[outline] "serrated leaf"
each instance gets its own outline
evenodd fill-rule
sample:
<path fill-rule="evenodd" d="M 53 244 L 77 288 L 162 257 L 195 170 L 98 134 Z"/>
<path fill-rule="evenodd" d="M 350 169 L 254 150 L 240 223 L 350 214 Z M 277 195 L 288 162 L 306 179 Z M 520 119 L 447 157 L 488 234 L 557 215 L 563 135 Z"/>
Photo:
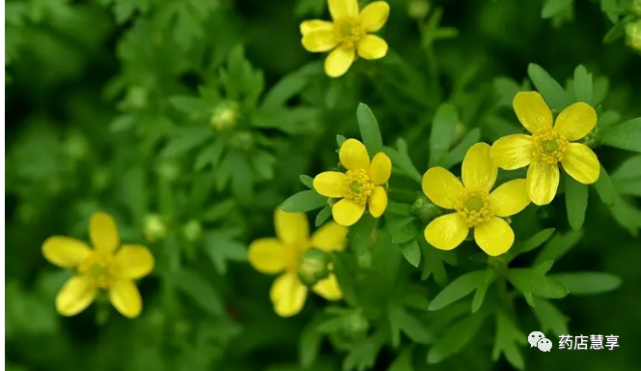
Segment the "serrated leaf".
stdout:
<path fill-rule="evenodd" d="M 327 199 L 313 190 L 305 190 L 307 191 L 302 191 L 291 196 L 286 200 L 283 203 L 281 207 L 282 210 L 288 212 L 297 212 L 301 213 L 317 209 L 327 205 Z"/>
<path fill-rule="evenodd" d="M 219 274 L 223 275 L 227 273 L 227 262 L 230 261 L 242 262 L 247 260 L 247 250 L 244 244 L 233 240 L 226 232 L 211 232 L 204 236 L 204 248 L 205 252 L 212 262 Z"/>
<path fill-rule="evenodd" d="M 568 291 L 562 284 L 552 279 L 541 274 L 541 272 L 530 268 L 517 268 L 509 270 L 507 276 L 510 283 L 526 296 L 530 293 L 546 298 L 562 298 L 567 295 Z"/>
<path fill-rule="evenodd" d="M 548 240 L 555 232 L 555 228 L 548 228 L 538 232 L 523 243 L 523 247 L 520 249 L 520 253 L 524 253 L 532 250 L 536 248 Z"/>
<path fill-rule="evenodd" d="M 389 307 L 389 320 L 391 324 L 405 333 L 412 341 L 422 344 L 428 344 L 434 341 L 434 336 L 430 330 L 421 322 L 404 308 L 398 304 L 392 303 Z"/>
<path fill-rule="evenodd" d="M 577 102 L 585 102 L 591 105 L 592 97 L 592 76 L 583 65 L 579 65 L 574 72 L 574 82 L 573 80 L 575 98 Z"/>
<path fill-rule="evenodd" d="M 508 316 L 501 311 L 496 312 L 497 324 L 494 347 L 492 353 L 492 360 L 497 361 L 502 352 L 510 364 L 516 368 L 521 370 L 525 367 L 523 359 L 518 349 L 517 344 L 525 344 L 526 337 Z"/>
<path fill-rule="evenodd" d="M 451 325 L 446 333 L 430 347 L 427 356 L 427 364 L 433 364 L 438 363 L 450 356 L 459 352 L 471 341 L 482 326 L 487 316 L 487 311 L 481 311 L 467 317 L 453 325 Z"/>
<path fill-rule="evenodd" d="M 421 255 L 420 248 L 416 240 L 412 240 L 412 241 L 405 243 L 399 245 L 402 253 L 405 258 L 412 266 L 417 267 L 419 266 L 421 259 Z"/>
<path fill-rule="evenodd" d="M 301 333 L 299 341 L 299 357 L 301 366 L 306 369 L 312 366 L 318 357 L 322 340 L 322 334 L 317 331 L 316 326 L 318 325 L 317 321 L 312 321 L 306 325 Z"/>
<path fill-rule="evenodd" d="M 530 64 L 528 67 L 528 75 L 539 92 L 541 93 L 549 107 L 559 112 L 570 105 L 570 102 L 566 93 L 558 82 L 551 77 L 542 67 L 536 64 Z"/>
<path fill-rule="evenodd" d="M 559 336 L 564 334 L 568 334 L 568 328 L 567 326 L 568 318 L 561 313 L 552 303 L 540 297 L 535 297 L 535 305 L 532 309 L 539 322 L 541 325 L 541 329 L 544 333 L 550 330 L 556 335 Z"/>
<path fill-rule="evenodd" d="M 431 167 L 439 165 L 442 163 L 452 141 L 457 124 L 459 120 L 458 114 L 455 106 L 448 103 L 444 103 L 439 106 L 435 114 L 432 126 L 430 140 L 430 145 L 429 166 Z"/>
<path fill-rule="evenodd" d="M 175 137 L 169 141 L 158 156 L 163 159 L 169 159 L 174 158 L 200 145 L 210 139 L 212 135 L 211 128 L 204 126 L 200 126 L 178 131 Z"/>
<path fill-rule="evenodd" d="M 357 109 L 357 118 L 362 140 L 369 152 L 370 158 L 373 158 L 376 153 L 383 151 L 383 144 L 381 135 L 379 125 L 374 115 L 368 105 L 360 103 Z"/>
<path fill-rule="evenodd" d="M 458 300 L 468 295 L 478 287 L 479 283 L 483 280 L 485 273 L 484 271 L 473 271 L 465 274 L 459 277 L 443 289 L 432 301 L 429 308 L 430 311 L 435 311 L 445 307 Z"/>
<path fill-rule="evenodd" d="M 603 144 L 613 147 L 636 152 L 641 152 L 641 127 L 641 117 L 638 117 L 619 124 L 612 126 L 601 132 L 601 140 Z"/>
<path fill-rule="evenodd" d="M 579 242 L 583 235 L 583 231 L 571 231 L 571 232 L 564 234 L 557 233 L 553 238 L 546 243 L 535 259 L 534 265 L 538 265 L 545 261 L 551 260 L 556 261 Z"/>
<path fill-rule="evenodd" d="M 587 185 L 578 182 L 570 176 L 566 174 L 565 177 L 565 192 L 566 208 L 568 220 L 571 227 L 575 232 L 582 228 L 585 218 L 585 214 L 588 202 L 588 194 Z"/>
<path fill-rule="evenodd" d="M 619 277 L 612 274 L 599 272 L 573 272 L 569 273 L 562 273 L 551 275 L 549 276 L 564 285 L 572 295 L 588 295 L 599 294 L 615 290 L 622 284 L 622 280 Z"/>
<path fill-rule="evenodd" d="M 220 315 L 223 311 L 223 306 L 222 301 L 218 293 L 213 288 L 213 286 L 197 273 L 193 271 L 180 270 L 172 276 L 172 282 L 175 286 L 178 289 L 188 296 L 205 311 L 212 315 Z"/>
<path fill-rule="evenodd" d="M 480 309 L 483 303 L 488 289 L 495 279 L 496 277 L 496 273 L 494 269 L 488 268 L 485 272 L 483 279 L 477 286 L 473 299 L 472 304 L 472 312 L 475 313 Z"/>

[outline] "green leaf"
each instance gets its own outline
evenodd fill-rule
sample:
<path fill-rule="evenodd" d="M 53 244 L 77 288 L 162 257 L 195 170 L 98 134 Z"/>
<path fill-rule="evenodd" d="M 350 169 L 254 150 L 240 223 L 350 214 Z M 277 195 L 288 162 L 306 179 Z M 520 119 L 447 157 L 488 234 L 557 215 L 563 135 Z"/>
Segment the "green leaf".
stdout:
<path fill-rule="evenodd" d="M 534 235 L 524 242 L 522 248 L 520 249 L 520 253 L 524 253 L 532 250 L 536 248 L 548 240 L 555 232 L 555 228 L 548 228 L 538 232 Z"/>
<path fill-rule="evenodd" d="M 194 168 L 196 171 L 200 171 L 204 169 L 207 165 L 212 165 L 214 166 L 218 164 L 223 153 L 225 146 L 225 141 L 219 139 L 208 145 L 204 146 L 204 148 L 198 154 L 194 163 Z"/>
<path fill-rule="evenodd" d="M 526 343 L 526 337 L 512 320 L 505 314 L 501 311 L 496 311 L 497 327 L 494 346 L 492 353 L 492 360 L 496 362 L 501 354 L 503 353 L 510 364 L 516 368 L 522 370 L 525 366 L 521 353 L 519 351 L 517 344 L 521 344 L 522 345 Z"/>
<path fill-rule="evenodd" d="M 223 313 L 223 303 L 218 293 L 214 290 L 212 285 L 196 272 L 184 270 L 180 270 L 172 276 L 172 281 L 176 288 L 188 296 L 205 311 L 212 315 L 219 315 Z"/>
<path fill-rule="evenodd" d="M 393 232 L 390 230 L 392 233 L 392 242 L 399 245 L 411 242 L 416 240 L 421 234 L 421 229 L 418 220 L 412 218 L 398 230 Z"/>
<path fill-rule="evenodd" d="M 402 253 L 405 258 L 412 266 L 417 267 L 420 265 L 421 256 L 420 247 L 415 239 L 411 241 L 406 243 L 404 243 L 399 245 Z"/>
<path fill-rule="evenodd" d="M 406 348 L 393 362 L 387 370 L 388 371 L 414 371 L 415 369 L 412 360 L 412 348 Z"/>
<path fill-rule="evenodd" d="M 528 67 L 528 75 L 537 89 L 542 95 L 550 108 L 559 112 L 570 105 L 570 101 L 566 93 L 558 82 L 551 77 L 543 68 L 536 64 L 530 64 Z"/>
<path fill-rule="evenodd" d="M 550 277 L 563 284 L 568 290 L 571 295 L 586 295 L 599 294 L 615 290 L 621 285 L 622 281 L 620 278 L 612 274 L 597 272 L 574 272 L 570 273 L 562 273 L 551 275 Z"/>
<path fill-rule="evenodd" d="M 395 303 L 390 303 L 389 308 L 389 320 L 391 325 L 401 330 L 413 341 L 422 344 L 428 344 L 434 341 L 434 336 L 430 330 L 425 325 L 412 315 L 400 305 Z"/>
<path fill-rule="evenodd" d="M 616 170 L 611 177 L 614 182 L 618 184 L 621 182 L 629 180 L 636 180 L 641 178 L 641 155 L 634 155 L 625 160 Z"/>
<path fill-rule="evenodd" d="M 325 221 L 327 221 L 332 214 L 332 209 L 329 205 L 325 205 L 318 213 L 315 219 L 315 227 L 317 228 L 321 226 Z"/>
<path fill-rule="evenodd" d="M 362 140 L 368 150 L 370 156 L 372 159 L 374 155 L 383 150 L 383 144 L 378 122 L 377 122 L 376 118 L 368 106 L 364 103 L 360 103 L 357 109 L 357 118 Z"/>
<path fill-rule="evenodd" d="M 639 209 L 622 197 L 618 196 L 618 197 L 614 205 L 610 208 L 613 218 L 634 237 L 638 237 L 638 230 L 641 229 L 641 211 Z"/>
<path fill-rule="evenodd" d="M 163 159 L 169 159 L 174 158 L 202 144 L 211 138 L 212 134 L 211 128 L 207 126 L 198 126 L 178 131 L 173 139 L 170 140 L 160 153 L 159 157 Z"/>
<path fill-rule="evenodd" d="M 230 261 L 242 262 L 247 261 L 247 250 L 244 244 L 233 240 L 233 239 L 228 233 L 215 231 L 217 232 L 210 232 L 204 236 L 204 249 L 219 274 L 223 275 L 227 273 L 227 262 Z"/>
<path fill-rule="evenodd" d="M 389 201 L 387 207 L 385 211 L 386 213 L 391 214 L 403 216 L 407 216 L 411 215 L 411 209 L 412 209 L 411 205 L 406 204 L 402 203 L 398 203 L 393 201 Z"/>
<path fill-rule="evenodd" d="M 585 213 L 587 208 L 588 196 L 587 185 L 578 182 L 570 176 L 566 174 L 565 177 L 565 194 L 567 215 L 570 226 L 575 232 L 582 228 L 585 218 Z"/>
<path fill-rule="evenodd" d="M 266 108 L 277 108 L 285 105 L 291 99 L 302 91 L 309 83 L 311 77 L 319 73 L 321 67 L 319 63 L 311 63 L 285 76 L 276 83 L 272 89 L 267 92 L 263 101 L 262 106 Z"/>
<path fill-rule="evenodd" d="M 632 16 L 628 16 L 614 25 L 606 34 L 603 39 L 603 43 L 607 44 L 617 40 L 617 39 L 625 35 L 626 25 L 635 18 Z"/>
<path fill-rule="evenodd" d="M 620 11 L 619 5 L 618 4 L 618 0 L 600 0 L 600 2 L 601 10 L 605 13 L 612 23 L 616 23 L 618 20 L 618 15 Z"/>
<path fill-rule="evenodd" d="M 376 225 L 376 219 L 369 214 L 364 214 L 358 222 L 351 227 L 348 236 L 350 249 L 358 256 L 364 254 L 369 250 L 370 242 L 370 238 Z"/>
<path fill-rule="evenodd" d="M 573 80 L 575 98 L 577 102 L 585 102 L 589 104 L 592 102 L 592 74 L 588 73 L 587 69 L 583 65 L 579 65 L 574 72 L 574 82 Z"/>
<path fill-rule="evenodd" d="M 543 7 L 541 14 L 541 18 L 547 19 L 552 17 L 560 13 L 573 4 L 573 0 L 547 0 Z"/>
<path fill-rule="evenodd" d="M 427 364 L 433 364 L 439 363 L 446 358 L 459 352 L 471 341 L 481 328 L 488 314 L 488 311 L 481 311 L 467 317 L 453 325 L 449 326 L 448 331 L 437 341 L 430 347 L 427 356 Z"/>
<path fill-rule="evenodd" d="M 414 180 L 420 184 L 422 181 L 422 176 L 416 168 L 408 154 L 407 144 L 401 137 L 397 141 L 397 149 L 386 147 L 382 150 L 390 157 L 393 167 L 400 169 L 404 175 Z"/>
<path fill-rule="evenodd" d="M 318 357 L 322 340 L 322 334 L 317 331 L 316 328 L 318 324 L 318 321 L 310 321 L 305 327 L 301 333 L 299 341 L 299 357 L 301 366 L 306 369 L 311 367 L 315 362 Z"/>
<path fill-rule="evenodd" d="M 216 203 L 204 211 L 201 216 L 200 219 L 205 222 L 214 222 L 224 218 L 233 210 L 237 203 L 232 199 L 228 199 Z"/>
<path fill-rule="evenodd" d="M 480 132 L 480 128 L 474 128 L 465 135 L 459 144 L 448 153 L 443 163 L 443 166 L 448 169 L 457 164 L 461 163 L 470 147 L 479 142 L 481 134 Z"/>
<path fill-rule="evenodd" d="M 531 293 L 546 298 L 562 298 L 566 296 L 568 291 L 562 284 L 548 277 L 544 276 L 540 270 L 528 268 L 516 268 L 514 269 L 509 269 L 507 277 L 509 282 L 528 298 L 528 303 L 532 306 L 531 297 Z"/>
<path fill-rule="evenodd" d="M 473 271 L 465 274 L 459 277 L 443 289 L 432 301 L 429 308 L 430 311 L 435 311 L 445 307 L 458 300 L 468 295 L 478 287 L 479 283 L 484 279 L 485 271 Z"/>
<path fill-rule="evenodd" d="M 299 179 L 303 185 L 304 185 L 308 188 L 313 190 L 314 189 L 313 184 L 313 178 L 306 175 L 301 175 L 300 174 Z"/>
<path fill-rule="evenodd" d="M 333 262 L 334 266 L 334 274 L 335 274 L 343 295 L 345 301 L 353 307 L 358 307 L 359 305 L 354 278 L 350 273 L 348 267 L 349 265 L 348 254 L 344 252 L 342 253 L 335 253 Z"/>
<path fill-rule="evenodd" d="M 443 158 L 446 154 L 452 141 L 457 124 L 459 120 L 458 114 L 455 106 L 449 103 L 445 103 L 440 105 L 435 114 L 431 130 L 430 145 L 429 166 L 431 167 L 439 165 L 443 162 Z"/>
<path fill-rule="evenodd" d="M 248 204 L 253 199 L 253 194 L 254 174 L 246 156 L 245 156 L 239 151 L 232 150 L 228 153 L 224 161 L 224 166 L 230 171 L 231 183 L 231 191 L 241 203 Z"/>
<path fill-rule="evenodd" d="M 336 134 L 336 139 L 338 147 L 340 148 L 342 145 L 347 139 L 345 136 L 338 134 L 337 136 Z"/>
<path fill-rule="evenodd" d="M 283 202 L 281 209 L 287 212 L 297 212 L 301 213 L 317 209 L 327 205 L 327 199 L 313 190 L 305 190 L 307 191 L 302 191 L 293 195 Z"/>
<path fill-rule="evenodd" d="M 190 119 L 197 120 L 209 119 L 209 117 L 213 111 L 212 107 L 212 103 L 198 97 L 188 96 L 174 96 L 169 98 L 170 104 L 175 108 L 189 115 Z"/>
<path fill-rule="evenodd" d="M 562 257 L 565 253 L 579 242 L 583 235 L 583 231 L 574 231 L 564 234 L 557 233 L 543 248 L 539 253 L 534 261 L 534 265 L 538 265 L 545 261 L 551 260 L 555 261 Z"/>
<path fill-rule="evenodd" d="M 601 133 L 601 140 L 603 144 L 613 147 L 636 152 L 641 152 L 641 117 L 638 117 L 608 128 Z"/>
<path fill-rule="evenodd" d="M 424 265 L 421 277 L 422 280 L 426 280 L 433 276 L 435 281 L 440 285 L 443 286 L 447 283 L 448 278 L 444 263 L 451 265 L 456 265 L 456 254 L 451 254 L 447 251 L 439 250 L 429 245 L 423 238 L 419 238 L 418 241 L 422 251 Z"/>
<path fill-rule="evenodd" d="M 477 286 L 473 299 L 472 304 L 472 312 L 475 313 L 480 309 L 483 303 L 488 289 L 495 279 L 497 274 L 493 268 L 487 268 L 484 274 L 483 280 L 481 280 Z"/>
<path fill-rule="evenodd" d="M 599 196 L 603 203 L 609 206 L 615 205 L 616 197 L 616 191 L 614 186 L 608 174 L 603 166 L 601 164 L 600 176 L 595 184 L 595 188 Z"/>
<path fill-rule="evenodd" d="M 564 334 L 568 334 L 567 322 L 570 320 L 550 302 L 542 298 L 538 297 L 535 300 L 535 305 L 532 309 L 537 319 L 541 325 L 541 329 L 544 333 L 550 330 L 556 335 L 559 336 Z"/>

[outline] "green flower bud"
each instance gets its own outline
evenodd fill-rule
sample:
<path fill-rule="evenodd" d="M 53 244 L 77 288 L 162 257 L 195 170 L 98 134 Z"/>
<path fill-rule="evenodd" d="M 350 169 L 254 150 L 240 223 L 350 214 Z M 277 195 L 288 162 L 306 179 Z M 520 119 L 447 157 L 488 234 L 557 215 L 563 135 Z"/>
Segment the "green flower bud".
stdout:
<path fill-rule="evenodd" d="M 424 222 L 428 222 L 441 215 L 442 213 L 441 209 L 435 205 L 424 195 L 420 195 L 413 204 L 411 208 L 411 213 L 416 216 L 420 218 Z"/>
<path fill-rule="evenodd" d="M 354 312 L 348 316 L 345 317 L 345 332 L 350 335 L 355 336 L 365 334 L 369 330 L 370 324 L 367 318 L 365 318 L 359 310 Z"/>
<path fill-rule="evenodd" d="M 331 258 L 330 254 L 322 250 L 316 248 L 312 248 L 307 250 L 303 257 L 298 269 L 298 276 L 302 283 L 309 287 L 314 286 L 319 281 L 328 277 L 330 272 L 329 266 L 331 262 Z"/>
<path fill-rule="evenodd" d="M 201 238 L 202 234 L 202 224 L 197 220 L 193 219 L 186 223 L 183 227 L 183 233 L 186 239 L 190 242 L 196 242 Z"/>
<path fill-rule="evenodd" d="M 630 46 L 637 51 L 641 51 L 641 20 L 635 21 L 637 22 L 627 24 L 626 27 L 627 41 Z"/>
<path fill-rule="evenodd" d="M 430 3 L 425 0 L 411 0 L 408 4 L 407 12 L 409 17 L 415 19 L 420 20 L 425 19 L 429 12 L 430 8 Z"/>
<path fill-rule="evenodd" d="M 160 177 L 170 182 L 175 181 L 178 177 L 180 173 L 180 169 L 178 165 L 172 162 L 163 162 L 155 169 Z"/>
<path fill-rule="evenodd" d="M 148 93 L 146 89 L 138 86 L 130 87 L 125 98 L 124 104 L 127 108 L 140 109 L 145 109 L 148 105 Z"/>
<path fill-rule="evenodd" d="M 164 239 L 167 235 L 167 227 L 161 217 L 157 214 L 148 214 L 145 218 L 143 229 L 143 233 L 147 241 L 151 243 Z"/>
<path fill-rule="evenodd" d="M 236 126 L 238 119 L 238 105 L 234 102 L 222 102 L 215 107 L 212 113 L 211 117 L 210 122 L 214 129 L 218 131 L 223 131 L 228 130 Z"/>

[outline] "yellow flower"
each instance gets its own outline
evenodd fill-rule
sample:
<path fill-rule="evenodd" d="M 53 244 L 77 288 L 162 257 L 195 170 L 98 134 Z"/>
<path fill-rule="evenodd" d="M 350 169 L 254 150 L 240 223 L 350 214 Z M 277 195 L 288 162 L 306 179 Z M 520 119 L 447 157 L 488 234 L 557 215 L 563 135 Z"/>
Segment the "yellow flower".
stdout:
<path fill-rule="evenodd" d="M 513 106 L 520 123 L 533 135 L 517 134 L 502 137 L 493 144 L 490 152 L 493 162 L 503 169 L 512 170 L 528 166 L 526 185 L 527 192 L 532 202 L 538 205 L 550 204 L 556 194 L 560 177 L 558 161 L 571 177 L 583 184 L 590 184 L 597 181 L 600 171 L 600 165 L 596 155 L 589 147 L 580 143 L 571 143 L 586 136 L 596 126 L 597 116 L 595 111 L 589 104 L 582 102 L 575 103 L 563 110 L 557 117 L 553 127 L 552 113 L 538 92 L 518 92 L 514 98 Z"/>
<path fill-rule="evenodd" d="M 137 317 L 140 313 L 142 308 L 142 302 L 140 294 L 133 280 L 144 277 L 152 271 L 154 264 L 154 257 L 146 247 L 139 245 L 120 245 L 119 237 L 116 224 L 110 215 L 99 212 L 92 215 L 89 228 L 89 234 L 94 250 L 82 241 L 70 237 L 54 236 L 47 239 L 42 246 L 44 257 L 51 263 L 64 268 L 70 268 L 76 270 L 76 275 L 67 281 L 56 297 L 56 308 L 61 315 L 72 316 L 82 311 L 92 303 L 100 290 L 108 290 L 109 299 L 114 307 L 125 316 L 131 318 Z"/>
<path fill-rule="evenodd" d="M 376 1 L 369 4 L 359 13 L 359 8 L 357 0 L 328 0 L 329 9 L 334 23 L 322 20 L 310 20 L 302 22 L 300 26 L 302 36 L 302 43 L 305 49 L 311 52 L 325 52 L 333 50 L 325 60 L 325 73 L 331 77 L 338 77 L 346 73 L 353 62 L 359 56 L 365 59 L 372 60 L 384 57 L 388 49 L 387 43 L 381 38 L 367 32 L 375 32 L 381 29 L 388 19 L 390 8 L 387 2 L 381 1 Z"/>
<path fill-rule="evenodd" d="M 275 312 L 282 317 L 289 317 L 299 313 L 305 302 L 309 288 L 300 281 L 298 272 L 306 252 L 313 248 L 319 249 L 327 252 L 345 250 L 347 229 L 333 222 L 326 223 L 314 233 L 310 239 L 308 222 L 304 213 L 287 213 L 278 208 L 275 213 L 275 227 L 277 238 L 263 238 L 253 241 L 249 248 L 249 262 L 258 271 L 268 274 L 281 274 L 273 283 L 270 293 L 270 298 L 274 306 Z M 330 274 L 327 278 L 320 280 L 313 286 L 312 290 L 328 300 L 340 300 L 343 296 L 334 274 Z"/>
<path fill-rule="evenodd" d="M 441 216 L 430 222 L 425 230 L 425 238 L 431 245 L 443 250 L 450 250 L 461 244 L 468 234 L 470 228 L 474 228 L 474 237 L 477 244 L 490 256 L 497 256 L 508 251 L 514 242 L 514 234 L 508 223 L 502 218 L 516 214 L 524 209 L 530 202 L 526 192 L 524 179 L 516 179 L 503 184 L 490 193 L 497 178 L 498 169 L 490 157 L 490 145 L 483 143 L 477 143 L 469 149 L 465 156 L 462 166 L 462 177 L 463 183 L 450 172 L 442 167 L 430 168 L 423 177 L 422 187 L 425 194 L 433 203 L 442 208 L 456 210 L 456 212 Z"/>
<path fill-rule="evenodd" d="M 355 139 L 348 139 L 341 146 L 339 153 L 339 158 L 342 165 L 347 169 L 346 173 L 330 171 L 321 173 L 314 178 L 313 183 L 314 189 L 323 196 L 342 199 L 333 205 L 332 210 L 333 217 L 336 222 L 344 226 L 350 226 L 354 224 L 360 219 L 364 212 L 367 204 L 369 204 L 369 210 L 373 217 L 380 217 L 385 210 L 388 202 L 386 190 L 383 186 L 390 179 L 392 164 L 388 156 L 381 152 L 377 153 L 371 162 L 366 148 L 361 142 Z"/>

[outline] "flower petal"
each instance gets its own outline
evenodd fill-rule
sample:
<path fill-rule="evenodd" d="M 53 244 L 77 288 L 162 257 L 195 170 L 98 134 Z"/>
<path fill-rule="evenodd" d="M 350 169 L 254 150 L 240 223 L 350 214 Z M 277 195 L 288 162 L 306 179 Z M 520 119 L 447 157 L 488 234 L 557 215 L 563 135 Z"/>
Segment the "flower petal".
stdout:
<path fill-rule="evenodd" d="M 585 145 L 580 143 L 569 143 L 561 163 L 565 171 L 577 181 L 584 184 L 590 184 L 594 183 L 598 180 L 600 173 L 600 165 L 597 157 L 591 149 Z"/>
<path fill-rule="evenodd" d="M 521 123 L 530 133 L 534 133 L 543 130 L 552 128 L 552 113 L 539 92 L 532 91 L 530 92 L 518 92 L 513 99 L 513 107 L 518 118 Z"/>
<path fill-rule="evenodd" d="M 460 180 L 447 170 L 441 167 L 432 167 L 424 174 L 422 182 L 422 189 L 425 195 L 435 204 L 440 207 L 447 209 L 454 209 L 456 206 L 460 195 L 464 188 Z"/>
<path fill-rule="evenodd" d="M 357 17 L 359 12 L 359 8 L 357 0 L 328 0 L 328 4 L 331 15 L 333 20 L 336 20 L 347 17 Z"/>
<path fill-rule="evenodd" d="M 324 52 L 334 49 L 338 44 L 338 40 L 335 33 L 333 29 L 321 29 L 312 31 L 304 35 L 302 39 L 302 44 L 307 51 L 312 52 Z"/>
<path fill-rule="evenodd" d="M 153 270 L 154 264 L 154 257 L 147 247 L 140 245 L 123 245 L 119 251 L 115 254 L 115 261 L 118 266 L 120 273 L 123 278 L 136 279 L 146 276 Z"/>
<path fill-rule="evenodd" d="M 334 26 L 332 22 L 328 21 L 315 19 L 316 20 L 309 20 L 303 21 L 300 25 L 300 33 L 304 36 L 312 32 L 329 30 L 334 31 Z"/>
<path fill-rule="evenodd" d="M 257 271 L 268 274 L 272 274 L 279 273 L 285 269 L 287 261 L 287 252 L 285 246 L 275 238 L 262 238 L 254 241 L 249 245 L 248 258 L 250 263 Z"/>
<path fill-rule="evenodd" d="M 73 238 L 58 236 L 54 236 L 47 239 L 42 246 L 42 251 L 45 258 L 51 263 L 64 268 L 71 268 L 77 266 L 91 254 L 91 248 L 81 241 Z"/>
<path fill-rule="evenodd" d="M 140 293 L 138 289 L 132 280 L 125 279 L 114 282 L 109 291 L 109 297 L 112 304 L 121 314 L 129 318 L 135 318 L 141 313 L 142 307 L 142 301 Z"/>
<path fill-rule="evenodd" d="M 349 68 L 355 59 L 355 50 L 353 46 L 340 45 L 329 54 L 326 59 L 324 64 L 325 72 L 329 77 L 339 77 L 346 73 Z"/>
<path fill-rule="evenodd" d="M 379 152 L 373 158 L 369 169 L 369 173 L 370 179 L 375 185 L 379 185 L 387 183 L 391 175 L 392 164 L 390 159 L 384 152 Z"/>
<path fill-rule="evenodd" d="M 119 247 L 119 237 L 116 224 L 111 216 L 102 212 L 97 212 L 92 215 L 90 222 L 89 235 L 94 248 L 109 252 L 113 252 Z"/>
<path fill-rule="evenodd" d="M 344 193 L 343 188 L 346 176 L 344 173 L 338 172 L 328 171 L 317 175 L 313 180 L 313 188 L 320 194 L 324 196 L 329 197 L 337 198 L 344 197 Z"/>
<path fill-rule="evenodd" d="M 347 228 L 331 221 L 326 223 L 318 229 L 315 232 L 312 236 L 311 246 L 328 252 L 333 251 L 341 251 L 345 249 L 347 241 L 346 237 L 348 232 Z"/>
<path fill-rule="evenodd" d="M 96 288 L 87 277 L 80 276 L 76 276 L 71 278 L 66 282 L 57 295 L 56 300 L 56 308 L 59 313 L 64 316 L 72 316 L 79 313 L 88 307 L 92 303 L 96 296 L 97 292 Z"/>
<path fill-rule="evenodd" d="M 494 217 L 488 221 L 475 226 L 474 233 L 475 241 L 484 252 L 491 256 L 498 256 L 508 251 L 512 247 L 514 240 L 514 233 L 512 229 L 506 221 L 498 217 Z"/>
<path fill-rule="evenodd" d="M 361 205 L 351 200 L 346 199 L 342 199 L 333 206 L 332 210 L 332 214 L 335 221 L 339 224 L 345 226 L 350 226 L 356 223 L 360 219 L 363 214 L 365 210 L 365 205 Z"/>
<path fill-rule="evenodd" d="M 489 192 L 492 188 L 496 180 L 498 172 L 498 167 L 495 165 L 490 156 L 490 146 L 485 143 L 477 143 L 468 150 L 464 158 L 462 166 L 462 180 L 466 188 L 477 188 Z"/>
<path fill-rule="evenodd" d="M 380 186 L 376 186 L 373 191 L 372 195 L 369 197 L 368 202 L 369 206 L 369 210 L 372 215 L 377 218 L 381 216 L 384 212 L 387 206 L 388 200 L 387 194 L 385 189 Z"/>
<path fill-rule="evenodd" d="M 490 202 L 494 209 L 496 216 L 505 217 L 517 214 L 530 204 L 530 199 L 526 190 L 526 179 L 517 179 L 515 180 L 509 181 L 496 188 L 490 195 Z"/>
<path fill-rule="evenodd" d="M 528 195 L 533 203 L 539 206 L 549 204 L 554 198 L 556 194 L 559 182 L 559 170 L 557 164 L 550 165 L 539 162 L 536 162 L 531 164 L 527 171 L 526 184 L 526 188 Z"/>
<path fill-rule="evenodd" d="M 309 226 L 306 214 L 304 213 L 291 213 L 283 211 L 279 206 L 275 212 L 274 218 L 276 235 L 277 235 L 278 239 L 286 245 L 298 244 L 305 243 L 309 237 Z"/>
<path fill-rule="evenodd" d="M 447 250 L 453 249 L 462 243 L 467 236 L 469 231 L 469 228 L 465 220 L 459 213 L 455 212 L 442 216 L 438 217 L 429 223 L 425 230 L 424 235 L 427 242 L 438 249 Z"/>
<path fill-rule="evenodd" d="M 282 317 L 289 317 L 299 313 L 304 305 L 308 291 L 307 287 L 302 284 L 299 279 L 296 272 L 288 272 L 279 276 L 274 282 L 270 291 L 270 298 L 274 306 L 274 309 L 277 314 Z"/>
<path fill-rule="evenodd" d="M 388 50 L 388 46 L 385 40 L 378 36 L 369 34 L 365 36 L 358 42 L 357 49 L 358 55 L 363 58 L 368 60 L 372 60 L 379 59 L 385 56 Z"/>
<path fill-rule="evenodd" d="M 530 164 L 530 156 L 533 144 L 533 140 L 531 136 L 523 134 L 513 134 L 501 138 L 494 142 L 490 151 L 490 155 L 493 162 L 499 167 L 506 170 L 512 170 L 524 167 Z"/>
<path fill-rule="evenodd" d="M 576 141 L 586 136 L 595 126 L 597 122 L 597 114 L 593 107 L 584 102 L 577 102 L 566 108 L 557 116 L 555 123 L 555 130 L 564 135 L 568 141 Z"/>
<path fill-rule="evenodd" d="M 313 287 L 313 291 L 317 294 L 328 300 L 333 301 L 340 300 L 342 297 L 342 292 L 336 278 L 334 274 L 330 274 L 328 278 L 321 280 Z"/>
<path fill-rule="evenodd" d="M 375 32 L 379 30 L 383 27 L 387 20 L 389 16 L 390 11 L 390 7 L 388 3 L 384 1 L 374 1 L 363 8 L 359 16 L 360 22 L 360 26 L 366 31 L 371 32 Z"/>
<path fill-rule="evenodd" d="M 354 139 L 347 139 L 341 146 L 339 153 L 339 158 L 342 165 L 349 170 L 355 170 L 360 169 L 369 170 L 370 166 L 370 159 L 366 148 L 364 144 L 358 140 Z"/>

